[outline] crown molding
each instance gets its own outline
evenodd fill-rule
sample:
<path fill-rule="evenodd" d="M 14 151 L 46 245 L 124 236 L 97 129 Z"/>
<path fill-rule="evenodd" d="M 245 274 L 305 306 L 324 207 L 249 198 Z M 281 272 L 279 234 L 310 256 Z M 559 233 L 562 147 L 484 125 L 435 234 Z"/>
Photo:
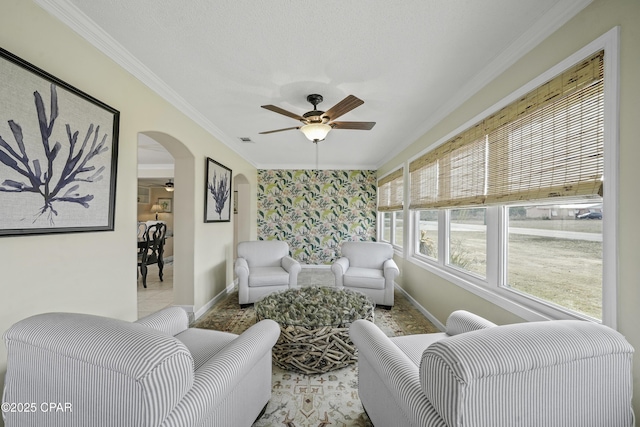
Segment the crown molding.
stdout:
<path fill-rule="evenodd" d="M 378 171 L 376 165 L 364 165 L 360 164 L 356 165 L 354 164 L 346 165 L 342 164 L 338 165 L 332 164 L 324 164 L 320 165 L 316 168 L 315 164 L 305 163 L 303 164 L 259 164 L 256 169 L 263 170 L 367 170 Z"/>
<path fill-rule="evenodd" d="M 249 163 L 257 167 L 246 155 L 237 149 L 235 139 L 231 138 L 224 133 L 141 62 L 93 21 L 68 0 L 34 0 L 36 4 L 52 15 L 74 31 L 103 53 L 168 102 Z"/>

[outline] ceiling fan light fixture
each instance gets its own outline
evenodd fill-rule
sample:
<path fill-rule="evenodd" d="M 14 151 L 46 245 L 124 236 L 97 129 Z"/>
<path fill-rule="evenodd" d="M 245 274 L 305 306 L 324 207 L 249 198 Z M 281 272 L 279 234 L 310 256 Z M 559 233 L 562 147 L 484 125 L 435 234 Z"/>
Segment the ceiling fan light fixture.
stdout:
<path fill-rule="evenodd" d="M 304 125 L 299 129 L 305 134 L 306 138 L 313 142 L 324 140 L 329 132 L 332 128 L 330 125 L 321 123 L 312 123 Z"/>
<path fill-rule="evenodd" d="M 174 190 L 174 183 L 170 180 L 166 183 L 165 184 L 165 190 L 169 192 L 173 192 Z"/>

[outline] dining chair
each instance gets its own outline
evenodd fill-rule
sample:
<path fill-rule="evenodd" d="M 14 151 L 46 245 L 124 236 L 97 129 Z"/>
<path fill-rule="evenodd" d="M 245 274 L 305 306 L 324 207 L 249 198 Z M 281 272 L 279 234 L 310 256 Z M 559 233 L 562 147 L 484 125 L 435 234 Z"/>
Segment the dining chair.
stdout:
<path fill-rule="evenodd" d="M 142 240 L 138 242 L 138 265 L 143 282 L 144 289 L 147 287 L 146 280 L 148 270 L 146 266 L 156 264 L 158 265 L 160 281 L 163 281 L 163 270 L 164 262 L 163 258 L 164 248 L 164 244 L 166 236 L 166 224 L 162 223 L 157 223 L 148 227 Z"/>
<path fill-rule="evenodd" d="M 145 222 L 139 221 L 138 220 L 137 227 L 137 235 L 138 239 L 143 239 L 147 230 L 147 225 Z"/>

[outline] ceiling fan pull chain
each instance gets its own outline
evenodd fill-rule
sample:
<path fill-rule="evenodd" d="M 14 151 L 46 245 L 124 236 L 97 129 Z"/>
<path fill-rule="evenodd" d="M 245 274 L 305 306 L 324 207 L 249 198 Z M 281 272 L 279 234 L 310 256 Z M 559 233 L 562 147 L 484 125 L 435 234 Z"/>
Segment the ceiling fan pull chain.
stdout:
<path fill-rule="evenodd" d="M 318 162 L 319 152 L 318 142 L 317 140 L 313 142 L 316 146 L 316 171 L 318 171 L 318 167 L 319 161 Z"/>

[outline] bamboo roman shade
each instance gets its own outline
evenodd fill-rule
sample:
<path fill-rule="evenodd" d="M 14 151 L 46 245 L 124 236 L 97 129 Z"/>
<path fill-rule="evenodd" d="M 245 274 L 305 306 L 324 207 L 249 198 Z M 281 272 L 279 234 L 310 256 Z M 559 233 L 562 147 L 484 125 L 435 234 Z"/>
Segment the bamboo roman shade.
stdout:
<path fill-rule="evenodd" d="M 404 169 L 401 168 L 378 180 L 378 211 L 388 211 L 403 210 L 403 179 Z"/>
<path fill-rule="evenodd" d="M 601 194 L 603 170 L 603 131 L 604 101 L 603 65 L 604 51 L 584 60 L 431 151 L 410 163 L 411 199 L 410 208 L 415 209 L 499 203 Z"/>

